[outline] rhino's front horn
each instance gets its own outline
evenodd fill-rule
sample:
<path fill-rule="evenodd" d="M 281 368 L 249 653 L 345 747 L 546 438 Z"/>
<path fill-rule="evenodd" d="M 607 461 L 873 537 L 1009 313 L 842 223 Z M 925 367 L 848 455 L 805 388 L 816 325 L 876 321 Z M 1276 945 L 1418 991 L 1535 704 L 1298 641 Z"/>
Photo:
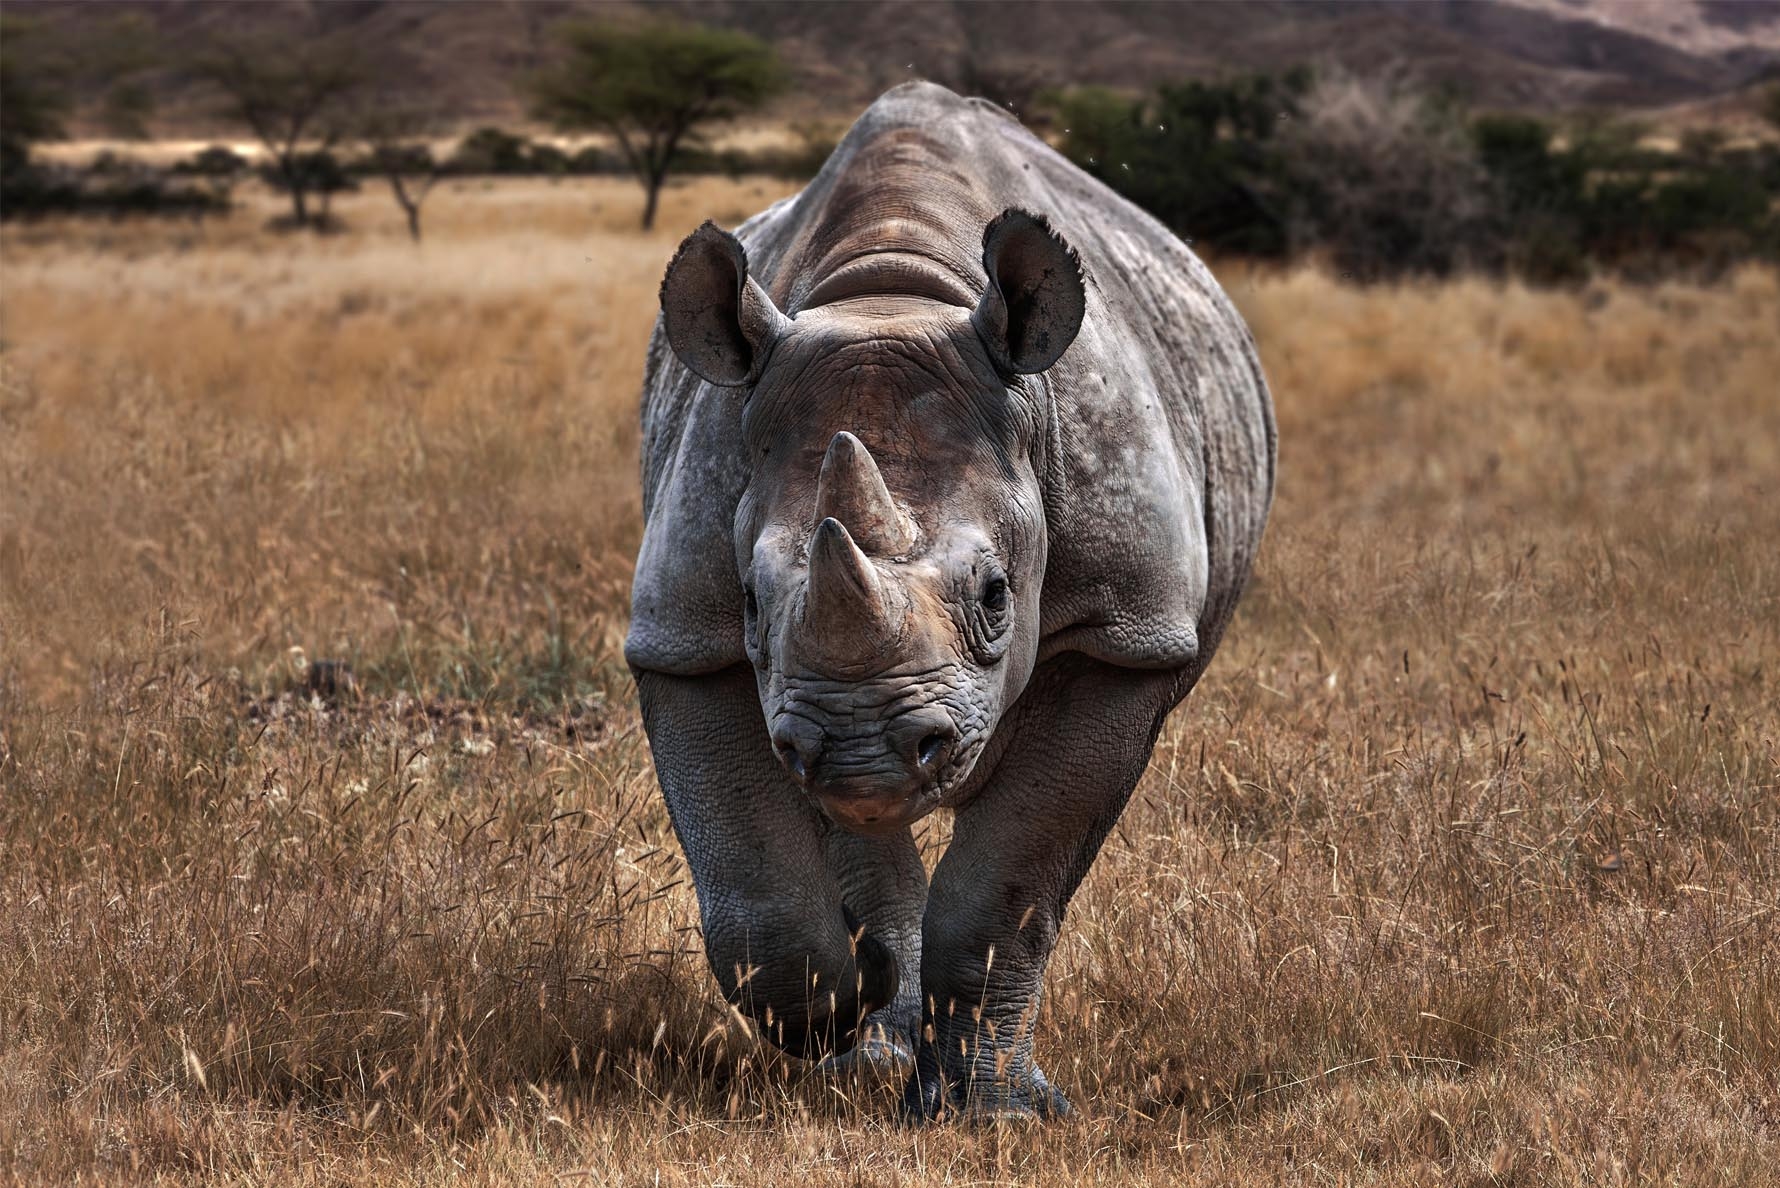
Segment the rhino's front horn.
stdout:
<path fill-rule="evenodd" d="M 875 462 L 863 443 L 850 432 L 842 431 L 834 436 L 824 456 L 819 477 L 816 505 L 816 518 L 838 520 L 870 554 L 891 557 L 904 552 L 914 544 L 914 526 L 896 505 Z"/>
<path fill-rule="evenodd" d="M 839 520 L 828 516 L 820 521 L 809 542 L 809 563 L 804 609 L 804 624 L 821 657 L 841 667 L 854 667 L 880 655 L 894 640 L 900 625 L 887 583 Z"/>

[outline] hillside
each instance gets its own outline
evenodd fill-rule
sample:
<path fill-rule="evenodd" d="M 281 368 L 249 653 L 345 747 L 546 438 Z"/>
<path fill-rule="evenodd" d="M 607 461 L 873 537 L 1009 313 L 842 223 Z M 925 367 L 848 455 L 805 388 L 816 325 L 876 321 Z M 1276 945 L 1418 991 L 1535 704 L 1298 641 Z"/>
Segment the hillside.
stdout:
<path fill-rule="evenodd" d="M 1304 2 L 1035 4 L 991 0 L 869 4 L 799 3 L 788 0 L 677 0 L 651 5 L 560 0 L 479 0 L 433 5 L 386 0 L 271 0 L 251 5 L 204 0 L 127 0 L 101 5 L 52 0 L 10 0 L 9 12 L 38 19 L 76 44 L 85 29 L 129 14 L 144 18 L 176 59 L 179 49 L 222 31 L 348 27 L 386 74 L 406 75 L 464 122 L 520 119 L 510 80 L 544 59 L 557 21 L 599 13 L 624 18 L 648 9 L 751 32 L 777 44 L 799 82 L 784 114 L 847 116 L 884 88 L 911 77 L 930 77 L 964 90 L 1015 100 L 1039 87 L 1087 83 L 1138 87 L 1178 78 L 1330 60 L 1363 71 L 1393 70 L 1484 105 L 1549 110 L 1588 106 L 1651 108 L 1710 100 L 1780 70 L 1780 3 L 1753 2 L 1730 5 L 1687 0 L 1641 5 L 1585 0 L 1383 3 Z M 164 135 L 203 132 L 210 119 L 206 105 L 171 66 L 154 78 Z"/>

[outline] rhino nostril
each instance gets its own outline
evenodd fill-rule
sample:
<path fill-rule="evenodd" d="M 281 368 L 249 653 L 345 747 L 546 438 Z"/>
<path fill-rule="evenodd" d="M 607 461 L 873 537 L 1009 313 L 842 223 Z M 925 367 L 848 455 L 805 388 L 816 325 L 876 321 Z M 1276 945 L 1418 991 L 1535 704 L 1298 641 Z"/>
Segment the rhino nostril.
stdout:
<path fill-rule="evenodd" d="M 936 707 L 928 707 L 904 713 L 890 728 L 891 743 L 910 773 L 924 781 L 933 779 L 944 769 L 956 752 L 960 739 L 959 729 L 948 713 Z"/>
<path fill-rule="evenodd" d="M 949 747 L 950 740 L 948 736 L 935 732 L 927 735 L 921 739 L 918 748 L 918 763 L 923 768 L 934 768 L 942 762 Z"/>
<path fill-rule="evenodd" d="M 807 775 L 804 761 L 794 744 L 787 742 L 780 742 L 776 748 L 779 759 L 795 778 L 802 779 Z"/>
<path fill-rule="evenodd" d="M 817 758 L 822 749 L 823 739 L 820 734 L 803 728 L 796 722 L 782 722 L 771 732 L 771 741 L 776 757 L 798 783 L 806 783 Z"/>

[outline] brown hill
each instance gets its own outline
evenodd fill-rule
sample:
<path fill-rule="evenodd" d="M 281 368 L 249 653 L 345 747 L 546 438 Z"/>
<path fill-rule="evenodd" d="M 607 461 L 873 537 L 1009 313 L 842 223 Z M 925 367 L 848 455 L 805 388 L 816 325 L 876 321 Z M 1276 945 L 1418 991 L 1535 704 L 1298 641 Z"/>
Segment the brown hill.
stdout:
<path fill-rule="evenodd" d="M 1746 2 L 1732 6 L 1687 0 L 1645 7 L 1674 14 L 1669 20 L 1624 20 L 1626 6 L 1586 0 L 1343 2 L 1336 0 L 1252 0 L 1248 3 L 1024 3 L 1013 0 L 927 0 L 921 3 L 812 3 L 787 0 L 676 0 L 595 4 L 582 0 L 463 0 L 450 4 L 408 0 L 268 0 L 253 4 L 212 0 L 122 0 L 104 5 L 63 0 L 8 0 L 8 12 L 31 16 L 77 41 L 86 28 L 130 14 L 146 19 L 176 61 L 179 50 L 218 32 L 280 27 L 299 37 L 305 29 L 345 27 L 389 72 L 409 74 L 443 109 L 466 123 L 522 119 L 511 81 L 549 54 L 551 27 L 564 18 L 597 14 L 623 20 L 650 11 L 746 30 L 777 44 L 800 84 L 786 114 L 848 116 L 882 89 L 915 76 L 1016 103 L 1039 87 L 1087 83 L 1139 88 L 1180 78 L 1329 61 L 1363 72 L 1393 71 L 1488 106 L 1553 109 L 1583 106 L 1654 107 L 1701 100 L 1734 91 L 1780 66 L 1780 3 Z M 155 77 L 165 133 L 203 131 L 207 108 L 174 66 Z"/>

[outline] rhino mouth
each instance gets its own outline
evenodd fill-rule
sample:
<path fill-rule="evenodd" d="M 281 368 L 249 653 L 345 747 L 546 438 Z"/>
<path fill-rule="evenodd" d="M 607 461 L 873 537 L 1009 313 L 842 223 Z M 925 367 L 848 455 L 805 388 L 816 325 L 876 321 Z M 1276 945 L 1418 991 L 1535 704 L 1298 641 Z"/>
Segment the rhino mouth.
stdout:
<path fill-rule="evenodd" d="M 817 793 L 815 801 L 829 820 L 849 832 L 867 835 L 889 834 L 910 826 L 938 807 L 938 797 L 915 792 L 882 796 L 848 796 Z"/>

